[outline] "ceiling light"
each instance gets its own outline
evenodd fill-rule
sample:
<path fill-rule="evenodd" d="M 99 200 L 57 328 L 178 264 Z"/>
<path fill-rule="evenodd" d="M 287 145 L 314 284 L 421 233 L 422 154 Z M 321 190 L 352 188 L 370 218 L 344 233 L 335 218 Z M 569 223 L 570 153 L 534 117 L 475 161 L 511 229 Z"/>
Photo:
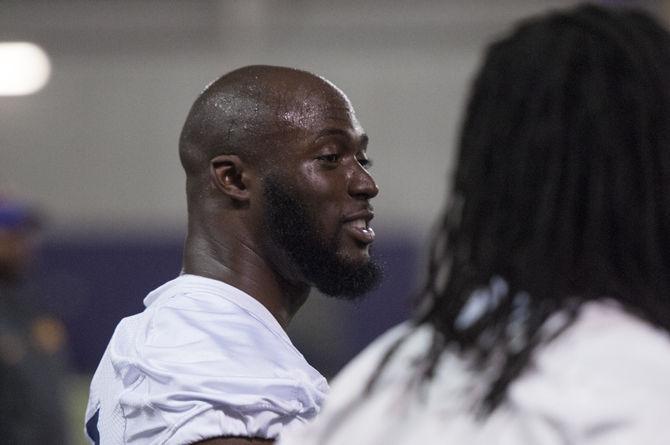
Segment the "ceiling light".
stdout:
<path fill-rule="evenodd" d="M 17 96 L 35 93 L 45 86 L 50 76 L 51 68 L 49 58 L 42 48 L 30 42 L 0 42 L 0 96 Z"/>

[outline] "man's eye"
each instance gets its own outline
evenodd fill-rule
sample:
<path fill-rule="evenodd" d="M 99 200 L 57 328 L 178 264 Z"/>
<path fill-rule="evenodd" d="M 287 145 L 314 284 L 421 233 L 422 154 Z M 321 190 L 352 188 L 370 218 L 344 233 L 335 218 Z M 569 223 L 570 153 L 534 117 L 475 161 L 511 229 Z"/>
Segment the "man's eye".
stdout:
<path fill-rule="evenodd" d="M 327 155 L 323 155 L 318 157 L 317 159 L 330 163 L 335 163 L 339 161 L 339 155 L 337 154 L 329 154 Z"/>

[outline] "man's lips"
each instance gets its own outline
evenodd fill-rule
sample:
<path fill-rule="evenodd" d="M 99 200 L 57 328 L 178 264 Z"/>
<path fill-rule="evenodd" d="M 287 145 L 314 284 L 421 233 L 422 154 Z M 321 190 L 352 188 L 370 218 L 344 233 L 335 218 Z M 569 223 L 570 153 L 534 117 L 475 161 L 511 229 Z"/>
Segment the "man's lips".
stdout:
<path fill-rule="evenodd" d="M 343 219 L 343 223 L 349 230 L 353 237 L 362 243 L 369 244 L 373 242 L 375 238 L 375 231 L 370 227 L 369 222 L 374 218 L 374 214 L 370 209 L 366 209 L 348 215 Z"/>

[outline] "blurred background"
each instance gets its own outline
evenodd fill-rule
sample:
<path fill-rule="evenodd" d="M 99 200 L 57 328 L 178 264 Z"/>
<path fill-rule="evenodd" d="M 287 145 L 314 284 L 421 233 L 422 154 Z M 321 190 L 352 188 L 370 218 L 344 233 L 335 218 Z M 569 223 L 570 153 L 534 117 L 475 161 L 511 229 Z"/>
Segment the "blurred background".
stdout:
<path fill-rule="evenodd" d="M 572 1 L 490 0 L 339 1 L 309 0 L 170 1 L 148 0 L 90 1 L 4 1 L 0 1 L 0 199 L 27 207 L 39 220 L 37 256 L 29 271 L 30 304 L 59 322 L 41 336 L 60 338 L 67 365 L 65 395 L 72 443 L 82 443 L 82 422 L 89 380 L 118 320 L 143 309 L 142 300 L 149 291 L 178 274 L 186 219 L 183 175 L 177 155 L 177 138 L 192 101 L 205 85 L 223 73 L 247 64 L 272 64 L 297 67 L 324 75 L 347 93 L 370 137 L 369 155 L 374 161 L 373 173 L 382 191 L 375 202 L 376 252 L 388 271 L 385 283 L 365 301 L 353 304 L 312 297 L 296 318 L 289 333 L 313 365 L 329 377 L 383 330 L 409 316 L 411 297 L 419 282 L 433 221 L 442 210 L 452 154 L 467 89 L 486 44 L 523 16 L 577 3 Z M 667 23 L 670 1 L 605 2 L 646 8 Z"/>

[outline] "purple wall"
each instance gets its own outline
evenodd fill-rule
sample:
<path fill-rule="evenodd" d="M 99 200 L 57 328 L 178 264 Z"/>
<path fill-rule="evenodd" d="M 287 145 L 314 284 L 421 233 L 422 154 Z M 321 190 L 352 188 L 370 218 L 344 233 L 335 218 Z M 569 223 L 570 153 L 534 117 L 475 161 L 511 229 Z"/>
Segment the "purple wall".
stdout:
<path fill-rule="evenodd" d="M 91 238 L 48 241 L 42 248 L 35 281 L 40 290 L 41 300 L 45 307 L 63 318 L 68 329 L 72 368 L 78 372 L 93 372 L 118 321 L 143 309 L 142 300 L 148 292 L 177 275 L 180 270 L 182 239 L 147 240 L 139 238 L 121 238 L 107 239 Z M 380 240 L 376 247 L 376 254 L 385 266 L 386 278 L 380 288 L 358 303 L 337 302 L 332 316 L 338 318 L 330 321 L 343 328 L 336 335 L 339 341 L 333 342 L 318 336 L 301 334 L 300 328 L 290 334 L 293 340 L 313 365 L 327 375 L 332 375 L 356 353 L 384 330 L 407 317 L 410 309 L 409 298 L 416 285 L 417 243 L 397 238 L 388 241 Z M 317 301 L 315 311 L 321 310 Z"/>

